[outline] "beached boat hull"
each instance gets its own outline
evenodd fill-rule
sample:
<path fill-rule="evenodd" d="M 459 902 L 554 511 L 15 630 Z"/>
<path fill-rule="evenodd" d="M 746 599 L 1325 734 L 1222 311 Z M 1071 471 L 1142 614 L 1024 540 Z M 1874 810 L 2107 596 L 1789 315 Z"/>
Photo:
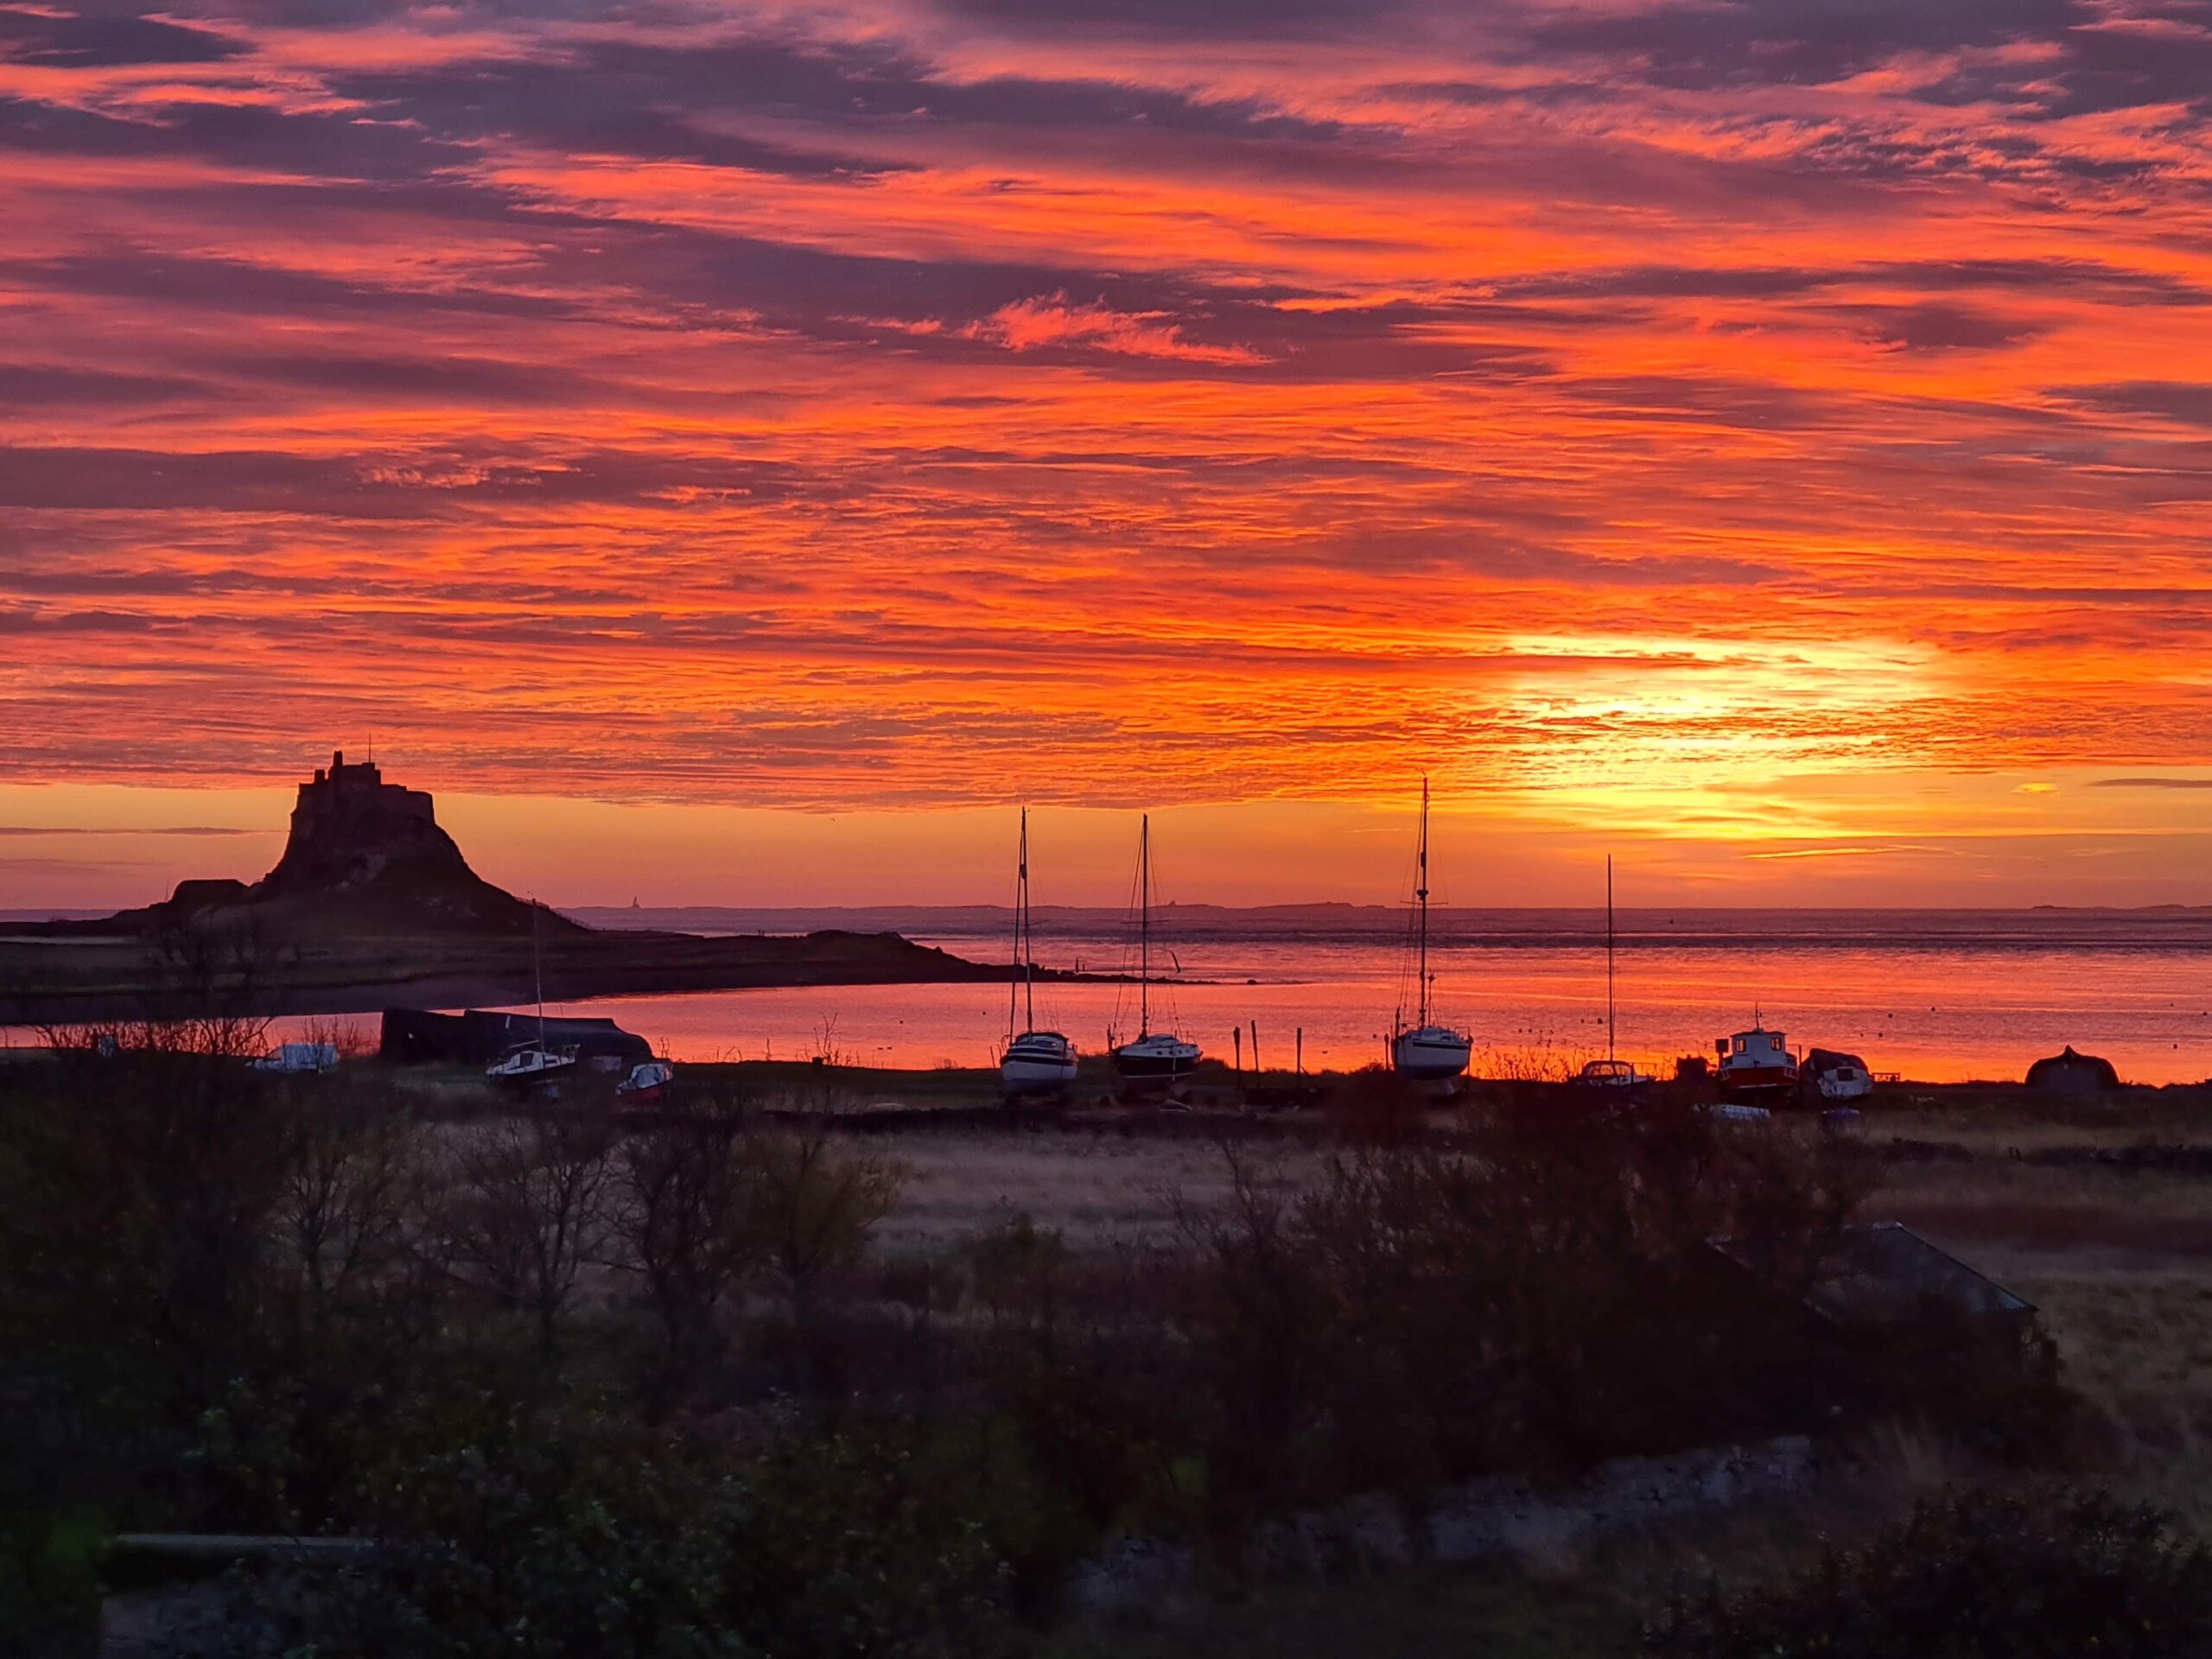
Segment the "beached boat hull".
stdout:
<path fill-rule="evenodd" d="M 1425 1027 L 1400 1033 L 1395 1039 L 1392 1051 L 1393 1069 L 1401 1076 L 1418 1081 L 1446 1081 L 1459 1077 L 1468 1070 L 1471 1053 L 1471 1038 L 1441 1027 Z"/>
<path fill-rule="evenodd" d="M 508 1056 L 486 1069 L 486 1080 L 503 1087 L 524 1090 L 551 1085 L 575 1073 L 578 1061 L 575 1053 L 550 1053 L 542 1051 L 531 1050 Z"/>
<path fill-rule="evenodd" d="M 1733 1099 L 1758 1099 L 1790 1095 L 1797 1092 L 1799 1075 L 1796 1066 L 1724 1067 L 1718 1073 L 1718 1087 L 1722 1096 Z"/>
<path fill-rule="evenodd" d="M 1174 1090 L 1185 1084 L 1203 1055 L 1198 1046 L 1168 1036 L 1148 1034 L 1114 1050 L 1113 1061 L 1116 1072 L 1128 1084 L 1147 1090 Z"/>
<path fill-rule="evenodd" d="M 1821 1071 L 1812 1075 L 1817 1095 L 1827 1102 L 1845 1102 L 1862 1099 L 1871 1094 L 1872 1085 L 1870 1075 L 1861 1068 L 1849 1067 Z"/>
<path fill-rule="evenodd" d="M 1073 1047 L 1055 1033 L 1028 1033 L 1012 1043 L 1001 1060 L 1001 1084 L 1009 1096 L 1058 1093 L 1064 1090 L 1075 1081 L 1078 1070 Z"/>

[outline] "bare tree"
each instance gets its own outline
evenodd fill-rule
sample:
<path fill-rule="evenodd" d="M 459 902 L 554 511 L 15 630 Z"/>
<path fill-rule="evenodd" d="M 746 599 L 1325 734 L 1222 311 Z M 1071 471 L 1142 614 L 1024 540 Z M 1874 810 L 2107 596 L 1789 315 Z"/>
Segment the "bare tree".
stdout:
<path fill-rule="evenodd" d="M 557 1348 L 557 1323 L 584 1267 L 603 1256 L 610 1195 L 610 1130 L 603 1124 L 550 1114 L 531 1117 L 502 1119 L 481 1131 L 464 1147 L 442 1208 L 443 1257 L 447 1271 L 458 1281 L 535 1317 L 542 1346 L 550 1353 Z"/>
<path fill-rule="evenodd" d="M 759 1136 L 744 1144 L 741 1154 L 752 1194 L 753 1225 L 768 1265 L 782 1278 L 791 1299 L 794 1324 L 803 1332 L 810 1327 L 821 1280 L 831 1269 L 855 1264 L 864 1256 L 871 1231 L 892 1209 L 903 1183 L 904 1171 L 893 1162 L 868 1154 L 840 1151 L 825 1124 L 815 1123 L 792 1133 Z"/>
<path fill-rule="evenodd" d="M 373 1299 L 392 1286 L 404 1269 L 424 1194 L 417 1128 L 387 1093 L 353 1076 L 316 1079 L 291 1091 L 284 1122 L 284 1173 L 274 1217 L 279 1256 L 290 1276 L 302 1333 L 320 1341 L 339 1311 Z"/>
<path fill-rule="evenodd" d="M 744 1119 L 741 1107 L 728 1099 L 706 1099 L 678 1104 L 648 1129 L 625 1141 L 620 1157 L 620 1202 L 612 1227 L 620 1262 L 640 1275 L 665 1336 L 671 1372 L 678 1376 L 712 1357 L 721 1344 L 715 1314 L 724 1296 L 765 1258 L 766 1244 L 756 1215 L 763 1164 L 738 1154 Z"/>

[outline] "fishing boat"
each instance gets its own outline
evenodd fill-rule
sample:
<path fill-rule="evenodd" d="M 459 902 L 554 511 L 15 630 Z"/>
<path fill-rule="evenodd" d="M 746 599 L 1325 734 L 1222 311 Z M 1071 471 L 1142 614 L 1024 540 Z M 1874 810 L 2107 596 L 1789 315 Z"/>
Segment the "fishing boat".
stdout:
<path fill-rule="evenodd" d="M 1417 1007 L 1412 1028 L 1403 1027 L 1402 1007 L 1391 1047 L 1393 1069 L 1401 1076 L 1416 1081 L 1446 1082 L 1459 1077 L 1468 1069 L 1471 1050 L 1471 1036 L 1435 1021 L 1431 1007 L 1433 977 L 1427 966 L 1429 879 L 1429 784 L 1423 777 L 1415 885 Z"/>
<path fill-rule="evenodd" d="M 560 1079 L 576 1071 L 579 1051 L 574 1045 L 556 1048 L 547 1043 L 538 929 L 538 907 L 534 899 L 531 903 L 533 967 L 538 1029 L 536 1041 L 515 1046 L 486 1069 L 485 1075 L 489 1082 L 524 1091 L 557 1084 Z"/>
<path fill-rule="evenodd" d="M 1134 1041 L 1114 1047 L 1113 1060 L 1116 1072 L 1130 1083 L 1173 1089 L 1186 1082 L 1203 1055 L 1199 1046 L 1172 1034 L 1150 1030 L 1151 893 L 1153 886 L 1148 814 L 1141 819 L 1138 874 L 1140 1033 Z"/>
<path fill-rule="evenodd" d="M 1075 1047 L 1063 1033 L 1036 1029 L 1033 1001 L 1033 929 L 1031 917 L 1027 809 L 1021 812 L 1014 924 L 1014 957 L 1009 1002 L 1008 1036 L 1001 1062 L 1001 1083 L 1009 1098 L 1063 1092 L 1076 1078 L 1077 1068 Z"/>
<path fill-rule="evenodd" d="M 1724 1097 L 1744 1099 L 1796 1093 L 1799 1084 L 1799 1066 L 1796 1057 L 1788 1048 L 1783 1033 L 1767 1030 L 1756 1014 L 1753 1028 L 1716 1039 L 1718 1086 Z"/>
<path fill-rule="evenodd" d="M 1608 1036 L 1607 1058 L 1586 1061 L 1573 1081 L 1581 1088 L 1612 1090 L 1640 1091 L 1645 1090 L 1653 1079 L 1639 1072 L 1631 1063 L 1617 1058 L 1617 1028 L 1615 982 L 1616 936 L 1614 918 L 1612 858 L 1609 854 L 1606 864 L 1606 1022 Z"/>

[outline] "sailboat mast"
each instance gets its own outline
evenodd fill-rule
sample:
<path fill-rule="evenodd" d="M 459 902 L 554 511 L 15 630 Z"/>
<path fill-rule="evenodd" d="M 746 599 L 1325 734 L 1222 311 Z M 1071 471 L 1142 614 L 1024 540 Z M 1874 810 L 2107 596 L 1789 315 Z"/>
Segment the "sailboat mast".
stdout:
<path fill-rule="evenodd" d="M 539 1047 L 542 1052 L 545 1047 L 545 1021 L 539 933 L 538 902 L 533 897 L 531 901 L 532 925 L 533 968 L 537 1014 Z"/>
<path fill-rule="evenodd" d="M 1141 929 L 1141 974 L 1140 1035 L 1149 1034 L 1148 997 L 1149 973 L 1149 887 L 1150 880 L 1148 813 L 1141 817 L 1140 858 Z"/>
<path fill-rule="evenodd" d="M 1025 1030 L 1034 1030 L 1033 993 L 1034 957 L 1033 941 L 1033 921 L 1030 906 L 1027 824 L 1027 807 L 1022 811 L 1020 863 L 1020 924 L 1023 943 L 1023 984 Z"/>
<path fill-rule="evenodd" d="M 1017 861 L 1017 889 L 1013 920 L 1014 969 L 1010 975 L 1007 1039 L 1010 1043 L 1016 1033 L 1019 1007 L 1020 970 L 1023 959 L 1023 917 L 1027 878 L 1027 807 L 1021 810 L 1021 827 Z"/>
<path fill-rule="evenodd" d="M 1606 931 L 1607 947 L 1606 967 L 1608 1047 L 1608 1060 L 1615 1058 L 1616 1030 L 1615 1020 L 1615 938 L 1613 888 L 1613 859 L 1609 853 L 1606 863 L 1606 893 L 1607 897 Z"/>
<path fill-rule="evenodd" d="M 1416 893 L 1419 912 L 1417 1026 L 1425 1029 L 1430 1023 L 1429 1005 L 1430 985 L 1427 963 L 1428 921 L 1428 832 L 1429 787 L 1427 777 L 1424 774 L 1418 850 L 1418 874 Z"/>

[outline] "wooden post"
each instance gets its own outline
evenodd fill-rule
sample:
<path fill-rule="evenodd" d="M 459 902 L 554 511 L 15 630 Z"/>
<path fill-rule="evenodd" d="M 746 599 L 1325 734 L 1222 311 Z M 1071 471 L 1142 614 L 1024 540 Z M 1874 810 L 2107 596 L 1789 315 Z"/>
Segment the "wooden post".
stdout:
<path fill-rule="evenodd" d="M 1296 1059 L 1295 1065 L 1297 1075 L 1303 1076 L 1302 1048 L 1303 1030 L 1301 1026 L 1296 1028 Z"/>
<path fill-rule="evenodd" d="M 1258 1076 L 1262 1071 L 1260 1052 L 1260 1046 L 1255 1019 L 1251 1021 L 1252 1049 L 1255 1075 Z"/>
<path fill-rule="evenodd" d="M 1233 1036 L 1236 1054 L 1235 1069 L 1237 1074 L 1241 1076 L 1242 1069 L 1242 1028 L 1233 1029 Z"/>

